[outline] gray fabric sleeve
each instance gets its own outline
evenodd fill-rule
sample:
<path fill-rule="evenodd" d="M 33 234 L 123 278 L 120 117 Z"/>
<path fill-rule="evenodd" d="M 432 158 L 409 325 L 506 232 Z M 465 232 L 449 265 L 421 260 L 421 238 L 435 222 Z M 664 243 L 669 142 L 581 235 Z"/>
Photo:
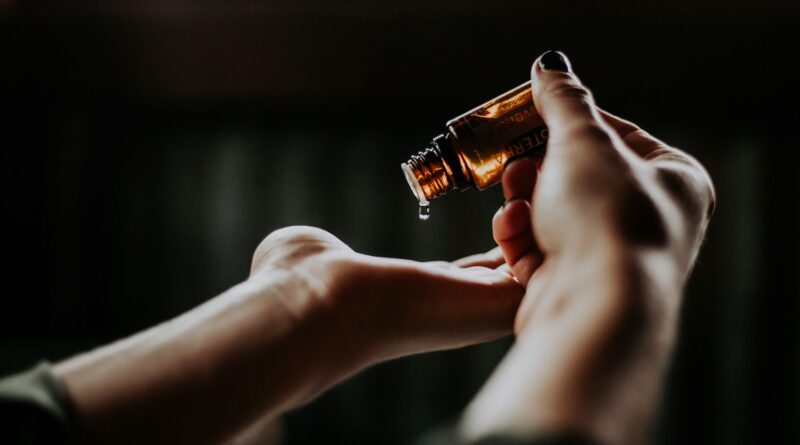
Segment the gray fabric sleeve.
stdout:
<path fill-rule="evenodd" d="M 74 429 L 74 412 L 71 401 L 62 385 L 53 374 L 49 363 L 43 362 L 28 371 L 4 378 L 0 382 L 0 442 L 12 444 L 29 444 L 33 445 L 46 444 L 60 445 L 71 443 L 71 436 Z"/>

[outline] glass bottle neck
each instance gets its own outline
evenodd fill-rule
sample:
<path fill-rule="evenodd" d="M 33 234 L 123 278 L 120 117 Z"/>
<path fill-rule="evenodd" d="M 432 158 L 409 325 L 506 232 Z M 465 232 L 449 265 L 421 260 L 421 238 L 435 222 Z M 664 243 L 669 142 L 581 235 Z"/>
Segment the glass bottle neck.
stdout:
<path fill-rule="evenodd" d="M 459 156 L 448 137 L 444 135 L 440 135 L 434 138 L 430 147 L 412 156 L 406 163 L 402 164 L 402 168 L 413 193 L 422 204 L 441 196 L 454 189 L 460 190 L 469 187 L 470 183 L 463 170 Z"/>

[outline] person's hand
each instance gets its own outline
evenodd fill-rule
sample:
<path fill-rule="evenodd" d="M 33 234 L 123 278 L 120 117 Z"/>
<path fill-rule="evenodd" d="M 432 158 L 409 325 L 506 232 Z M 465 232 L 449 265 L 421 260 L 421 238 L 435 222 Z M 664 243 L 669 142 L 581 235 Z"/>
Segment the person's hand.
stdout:
<path fill-rule="evenodd" d="M 77 443 L 219 443 L 225 440 L 246 440 L 274 422 L 275 417 L 306 402 L 338 382 L 376 362 L 408 354 L 462 346 L 508 335 L 524 289 L 506 270 L 493 270 L 504 262 L 499 249 L 451 264 L 443 262 L 425 263 L 360 255 L 325 231 L 309 227 L 291 227 L 271 233 L 255 251 L 249 278 L 199 307 L 137 335 L 59 363 L 53 370 L 71 396 L 81 429 Z"/>
<path fill-rule="evenodd" d="M 543 69 L 543 63 L 536 63 L 532 71 L 534 102 L 549 128 L 548 151 L 543 164 L 524 158 L 511 163 L 503 175 L 503 191 L 507 204 L 494 216 L 493 233 L 516 277 L 524 284 L 535 275 L 516 323 L 517 331 L 522 331 L 534 313 L 533 307 L 547 275 L 554 274 L 556 260 L 565 255 L 585 256 L 603 245 L 616 249 L 634 247 L 667 254 L 676 266 L 677 280 L 684 279 L 697 252 L 714 204 L 714 192 L 709 176 L 698 162 L 687 154 L 660 141 L 633 124 L 596 107 L 590 93 L 569 70 L 569 62 L 565 60 L 567 72 Z M 559 263 L 567 270 L 575 268 L 568 259 Z M 546 58 L 555 59 L 559 54 L 551 51 Z"/>
<path fill-rule="evenodd" d="M 542 163 L 523 158 L 509 164 L 503 176 L 503 193 L 507 201 L 493 219 L 493 234 L 516 278 L 528 287 L 514 324 L 519 341 L 469 409 L 463 426 L 468 435 L 478 436 L 501 431 L 522 434 L 560 429 L 578 429 L 610 443 L 636 442 L 642 438 L 673 337 L 683 284 L 694 262 L 714 205 L 714 191 L 707 172 L 691 156 L 660 141 L 634 125 L 599 109 L 560 53 L 548 52 L 535 62 L 532 71 L 533 102 L 550 130 L 547 151 Z"/>
<path fill-rule="evenodd" d="M 326 338 L 341 337 L 343 342 L 352 344 L 351 355 L 339 354 L 340 359 L 359 360 L 366 364 L 414 353 L 459 347 L 509 335 L 524 289 L 508 272 L 495 269 L 505 264 L 499 248 L 453 262 L 420 262 L 370 256 L 357 253 L 330 233 L 313 227 L 298 226 L 281 229 L 269 235 L 255 251 L 250 280 L 257 280 L 278 270 L 287 272 L 296 278 L 295 285 L 309 289 L 310 293 L 287 295 L 284 302 L 298 318 L 328 317 L 337 325 L 332 332 L 324 334 Z"/>

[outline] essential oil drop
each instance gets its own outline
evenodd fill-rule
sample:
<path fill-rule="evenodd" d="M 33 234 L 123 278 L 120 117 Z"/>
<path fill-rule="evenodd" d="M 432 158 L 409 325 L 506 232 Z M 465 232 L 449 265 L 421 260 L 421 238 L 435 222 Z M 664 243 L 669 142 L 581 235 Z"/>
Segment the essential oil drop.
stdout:
<path fill-rule="evenodd" d="M 430 215 L 430 207 L 428 202 L 424 203 L 420 203 L 419 205 L 418 216 L 419 214 L 419 219 L 424 221 L 429 219 Z"/>
<path fill-rule="evenodd" d="M 544 151 L 548 135 L 548 129 L 534 108 L 530 82 L 526 83 L 446 123 L 446 132 L 434 138 L 429 147 L 415 155 L 401 165 L 409 186 L 420 204 L 420 220 L 429 219 L 429 202 L 455 189 L 461 191 L 474 187 L 483 190 L 499 182 L 506 164 L 517 157 L 539 155 Z"/>

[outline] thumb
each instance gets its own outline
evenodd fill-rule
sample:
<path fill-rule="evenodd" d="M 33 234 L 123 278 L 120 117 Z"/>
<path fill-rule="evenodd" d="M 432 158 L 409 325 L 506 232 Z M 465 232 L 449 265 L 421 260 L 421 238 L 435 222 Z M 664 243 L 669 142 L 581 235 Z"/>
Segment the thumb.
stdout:
<path fill-rule="evenodd" d="M 538 58 L 531 69 L 532 83 L 532 97 L 537 110 L 548 127 L 549 136 L 540 178 L 544 186 L 538 189 L 564 194 L 558 197 L 564 205 L 572 203 L 583 219 L 587 217 L 585 204 L 590 202 L 594 204 L 608 201 L 596 198 L 614 196 L 612 189 L 625 181 L 627 165 L 624 154 L 617 146 L 618 135 L 604 121 L 595 104 L 591 93 L 574 74 L 570 62 L 564 54 L 556 51 L 548 51 Z M 606 214 L 608 209 L 600 208 L 601 213 Z"/>
<path fill-rule="evenodd" d="M 563 53 L 556 51 L 548 51 L 538 58 L 531 70 L 533 99 L 537 110 L 545 122 L 549 130 L 549 138 L 559 140 L 571 139 L 577 136 L 605 136 L 597 133 L 604 133 L 607 140 L 608 135 L 597 111 L 592 94 L 573 73 L 571 63 Z M 559 150 L 577 146 L 580 150 L 579 144 L 565 144 Z"/>

